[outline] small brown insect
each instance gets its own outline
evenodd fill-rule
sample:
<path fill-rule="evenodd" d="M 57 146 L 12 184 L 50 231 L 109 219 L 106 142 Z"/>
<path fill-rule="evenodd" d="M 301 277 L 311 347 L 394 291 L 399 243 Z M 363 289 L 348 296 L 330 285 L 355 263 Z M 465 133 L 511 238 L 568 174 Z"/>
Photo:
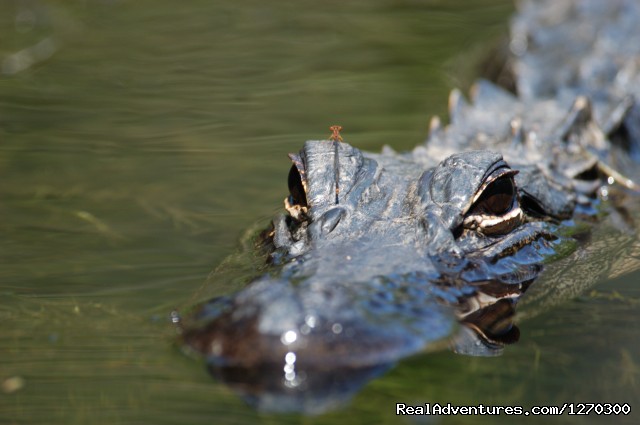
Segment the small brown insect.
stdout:
<path fill-rule="evenodd" d="M 339 152 L 338 142 L 344 142 L 339 132 L 342 130 L 342 126 L 338 125 L 333 125 L 328 128 L 332 131 L 332 135 L 328 139 L 334 142 L 334 163 L 335 185 L 335 205 L 339 204 L 339 195 L 340 191 L 339 184 L 339 163 L 338 150 Z"/>
<path fill-rule="evenodd" d="M 340 134 L 341 129 L 342 131 L 342 126 L 338 125 L 333 125 L 328 128 L 332 131 L 331 137 L 330 135 L 329 140 L 338 141 L 342 142 L 343 140 Z"/>

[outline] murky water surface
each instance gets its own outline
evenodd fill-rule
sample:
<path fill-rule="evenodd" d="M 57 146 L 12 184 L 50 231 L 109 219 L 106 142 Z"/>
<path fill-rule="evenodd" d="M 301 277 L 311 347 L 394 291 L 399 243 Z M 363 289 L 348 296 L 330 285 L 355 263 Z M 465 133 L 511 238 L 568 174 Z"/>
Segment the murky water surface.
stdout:
<path fill-rule="evenodd" d="M 289 165 L 285 153 L 298 150 L 305 139 L 326 137 L 328 124 L 342 123 L 346 140 L 364 150 L 379 150 L 384 143 L 407 150 L 423 140 L 430 114 L 445 112 L 447 91 L 455 85 L 467 86 L 482 49 L 506 31 L 510 1 L 407 1 L 375 0 L 366 2 L 312 1 L 193 1 L 179 4 L 166 0 L 72 2 L 15 0 L 0 2 L 0 296 L 0 382 L 0 423 L 12 424 L 387 423 L 428 423 L 513 422 L 509 417 L 396 418 L 395 402 L 516 405 L 555 405 L 567 402 L 625 402 L 640 410 L 640 294 L 638 273 L 601 283 L 592 291 L 521 323 L 522 340 L 497 358 L 471 358 L 444 352 L 411 358 L 368 386 L 345 408 L 312 418 L 254 412 L 224 386 L 208 377 L 202 364 L 179 353 L 168 314 L 175 308 L 184 311 L 201 299 L 207 274 L 236 249 L 243 233 L 268 219 L 281 208 Z M 206 296 L 230 291 L 245 277 L 240 269 L 230 279 L 207 284 Z M 554 418 L 568 423 L 609 422 L 606 416 Z M 527 422 L 542 423 L 550 418 L 529 416 Z M 616 420 L 633 422 L 633 415 Z"/>

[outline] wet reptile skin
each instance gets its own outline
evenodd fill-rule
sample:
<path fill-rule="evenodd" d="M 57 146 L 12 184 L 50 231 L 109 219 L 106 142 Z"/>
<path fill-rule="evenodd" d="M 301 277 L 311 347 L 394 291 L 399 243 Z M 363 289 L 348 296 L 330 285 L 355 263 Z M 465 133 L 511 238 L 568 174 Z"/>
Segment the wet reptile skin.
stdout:
<path fill-rule="evenodd" d="M 398 360 L 417 352 L 449 346 L 456 352 L 492 356 L 519 337 L 510 319 L 519 298 L 550 267 L 549 275 L 560 272 L 547 264 L 555 260 L 585 284 L 608 272 L 613 262 L 597 252 L 607 248 L 595 242 L 589 250 L 583 246 L 591 227 L 607 222 L 603 200 L 618 192 L 619 197 L 634 196 L 640 150 L 640 4 L 635 1 L 592 1 L 532 1 L 523 3 L 511 26 L 510 57 L 504 66 L 515 86 L 515 94 L 485 80 L 475 83 L 469 104 L 457 90 L 451 94 L 448 126 L 433 118 L 429 138 L 410 152 L 398 153 L 387 147 L 380 153 L 367 153 L 339 140 L 307 141 L 298 153 L 290 155 L 293 165 L 289 178 L 291 193 L 285 201 L 286 210 L 275 219 L 266 239 L 271 267 L 241 291 L 203 304 L 185 326 L 182 339 L 190 351 L 205 354 L 211 371 L 259 404 L 266 394 L 278 400 L 281 409 L 307 410 L 299 401 L 312 394 L 317 406 L 350 392 Z M 599 237 L 629 232 L 609 223 Z M 573 288 L 567 277 L 556 277 L 559 286 Z M 342 390 L 328 390 L 344 380 Z M 553 289 L 542 293 L 553 298 Z"/>

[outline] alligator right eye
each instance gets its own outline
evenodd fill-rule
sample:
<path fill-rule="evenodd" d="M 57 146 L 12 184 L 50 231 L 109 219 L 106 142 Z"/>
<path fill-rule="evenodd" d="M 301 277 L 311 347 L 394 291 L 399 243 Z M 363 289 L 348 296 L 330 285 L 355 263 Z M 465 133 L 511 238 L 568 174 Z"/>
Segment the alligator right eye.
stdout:
<path fill-rule="evenodd" d="M 306 216 L 308 206 L 305 187 L 305 183 L 301 174 L 295 163 L 293 164 L 289 172 L 288 179 L 289 195 L 285 200 L 285 208 L 293 218 L 299 221 L 303 220 Z"/>
<path fill-rule="evenodd" d="M 509 232 L 522 223 L 523 213 L 519 206 L 514 178 L 516 171 L 504 167 L 495 171 L 485 182 L 477 192 L 472 205 L 466 214 L 463 223 L 464 228 L 475 230 L 486 235 L 501 235 Z"/>
<path fill-rule="evenodd" d="M 290 198 L 289 201 L 291 205 L 298 205 L 302 207 L 307 207 L 307 202 L 306 195 L 302 181 L 301 176 L 295 164 L 291 166 L 288 177 L 288 186 L 290 194 Z"/>

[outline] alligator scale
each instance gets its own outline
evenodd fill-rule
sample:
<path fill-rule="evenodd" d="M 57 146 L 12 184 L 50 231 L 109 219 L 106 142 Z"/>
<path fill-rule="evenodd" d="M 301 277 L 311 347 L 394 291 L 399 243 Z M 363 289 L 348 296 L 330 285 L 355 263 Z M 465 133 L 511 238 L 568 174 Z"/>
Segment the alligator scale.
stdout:
<path fill-rule="evenodd" d="M 636 241 L 625 202 L 636 195 L 640 145 L 640 4 L 636 1 L 525 1 L 512 23 L 511 54 L 498 81 L 511 81 L 512 88 L 481 80 L 474 85 L 469 103 L 455 90 L 449 100 L 449 126 L 432 119 L 428 140 L 410 152 L 398 153 L 387 147 L 378 154 L 363 152 L 342 140 L 337 126 L 329 140 L 307 141 L 298 153 L 292 154 L 285 210 L 262 235 L 261 244 L 268 252 L 267 270 L 239 292 L 205 302 L 185 324 L 183 339 L 188 349 L 205 355 L 211 372 L 263 408 L 323 410 L 409 355 L 443 347 L 470 355 L 493 355 L 520 337 L 513 320 L 516 304 L 528 289 L 532 301 L 571 296 L 609 273 L 616 255 L 603 256 L 585 243 L 617 235 L 620 257 Z"/>

